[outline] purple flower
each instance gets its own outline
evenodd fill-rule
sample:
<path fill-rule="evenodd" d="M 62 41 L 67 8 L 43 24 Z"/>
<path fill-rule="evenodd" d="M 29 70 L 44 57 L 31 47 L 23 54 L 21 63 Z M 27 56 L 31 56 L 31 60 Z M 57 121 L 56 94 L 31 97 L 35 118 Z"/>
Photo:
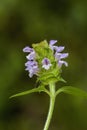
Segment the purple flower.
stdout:
<path fill-rule="evenodd" d="M 26 57 L 28 61 L 25 63 L 26 68 L 25 71 L 26 69 L 29 73 L 29 77 L 31 77 L 35 74 L 36 76 L 39 70 L 38 65 L 38 64 L 35 60 L 36 54 L 33 48 L 31 48 L 27 46 L 27 48 L 26 46 L 23 50 L 23 52 L 25 52 L 29 53 Z"/>
<path fill-rule="evenodd" d="M 57 53 L 56 51 L 55 56 L 55 58 L 58 60 L 65 58 L 67 58 L 69 54 L 67 53 Z"/>
<path fill-rule="evenodd" d="M 52 50 L 54 50 L 54 46 L 53 45 L 58 41 L 56 40 L 50 40 L 49 45 Z"/>
<path fill-rule="evenodd" d="M 68 63 L 67 62 L 62 60 L 63 58 L 67 58 L 69 54 L 67 53 L 57 53 L 56 51 L 55 56 L 55 58 L 58 62 L 58 66 L 60 67 L 64 64 L 66 66 L 68 66 Z"/>
<path fill-rule="evenodd" d="M 32 49 L 34 48 L 31 48 L 27 46 L 23 49 L 23 52 L 27 52 L 27 53 L 35 51 Z"/>
<path fill-rule="evenodd" d="M 48 43 L 52 46 L 58 41 L 56 40 L 50 40 L 50 43 Z"/>
<path fill-rule="evenodd" d="M 29 77 L 31 77 L 35 74 L 36 76 L 39 70 L 38 65 L 39 64 L 35 61 L 29 61 L 25 63 L 26 68 L 25 71 L 26 69 L 29 73 Z"/>
<path fill-rule="evenodd" d="M 33 51 L 25 57 L 29 60 L 34 60 L 36 56 L 35 51 Z"/>
<path fill-rule="evenodd" d="M 65 47 L 63 46 L 61 46 L 57 47 L 59 46 L 54 46 L 54 44 L 58 41 L 56 40 L 51 40 L 49 43 L 50 48 L 55 51 L 58 52 L 59 52 L 63 51 Z"/>
<path fill-rule="evenodd" d="M 23 52 L 25 52 L 30 53 L 25 57 L 29 60 L 34 60 L 36 56 L 34 49 L 27 46 L 27 48 L 26 46 L 23 50 Z"/>
<path fill-rule="evenodd" d="M 68 53 L 61 53 L 64 49 L 66 47 L 62 46 L 57 46 L 53 45 L 58 41 L 56 40 L 51 40 L 49 43 L 50 48 L 54 51 L 54 55 L 56 60 L 57 60 L 59 68 L 60 67 L 64 64 L 66 66 L 68 66 L 68 63 L 67 62 L 62 60 L 63 58 L 67 58 L 68 57 Z"/>
<path fill-rule="evenodd" d="M 60 60 L 58 62 L 58 66 L 60 67 L 64 64 L 67 68 L 68 64 L 66 61 Z"/>
<path fill-rule="evenodd" d="M 58 46 L 60 47 L 56 46 L 53 46 L 53 47 L 56 52 L 60 52 L 64 50 L 65 47 L 63 46 Z"/>
<path fill-rule="evenodd" d="M 47 70 L 53 65 L 51 64 L 49 59 L 48 58 L 44 58 L 42 61 L 42 68 L 46 69 Z"/>

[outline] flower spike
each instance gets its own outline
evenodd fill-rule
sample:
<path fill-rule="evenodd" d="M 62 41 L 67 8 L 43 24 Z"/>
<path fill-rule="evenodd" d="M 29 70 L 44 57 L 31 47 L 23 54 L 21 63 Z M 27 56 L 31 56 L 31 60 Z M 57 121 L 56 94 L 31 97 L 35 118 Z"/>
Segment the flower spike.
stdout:
<path fill-rule="evenodd" d="M 50 78 L 52 81 L 52 77 L 56 82 L 57 78 L 59 80 L 60 75 L 61 71 L 61 68 L 63 64 L 66 66 L 68 66 L 68 64 L 65 60 L 64 62 L 63 59 L 68 57 L 68 53 L 61 53 L 64 49 L 66 47 L 62 46 L 55 46 L 54 44 L 58 43 L 57 42 L 57 40 L 50 40 L 49 45 L 48 42 L 45 40 L 39 43 L 31 45 L 33 46 L 32 48 L 28 47 L 28 46 L 23 49 L 23 52 L 27 52 L 29 54 L 25 57 L 27 58 L 27 62 L 25 63 L 26 69 L 29 73 L 29 77 L 32 77 L 33 75 L 37 75 L 38 80 L 40 80 L 40 82 L 44 82 L 46 85 L 46 83 L 49 84 Z M 56 77 L 56 80 L 55 79 Z"/>

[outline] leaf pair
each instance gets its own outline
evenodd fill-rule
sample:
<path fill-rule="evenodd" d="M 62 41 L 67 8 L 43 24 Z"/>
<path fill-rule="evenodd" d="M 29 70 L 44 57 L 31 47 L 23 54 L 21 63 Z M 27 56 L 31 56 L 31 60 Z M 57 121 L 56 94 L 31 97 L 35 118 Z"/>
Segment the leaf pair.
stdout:
<path fill-rule="evenodd" d="M 55 96 L 56 96 L 60 93 L 62 92 L 68 94 L 70 94 L 76 96 L 83 97 L 87 98 L 87 92 L 78 88 L 77 88 L 70 86 L 65 86 L 61 88 L 60 88 L 55 92 Z M 46 92 L 50 97 L 50 92 L 43 86 L 38 86 L 40 87 L 29 90 L 16 94 L 12 95 L 10 98 L 21 96 L 22 96 L 36 92 Z"/>

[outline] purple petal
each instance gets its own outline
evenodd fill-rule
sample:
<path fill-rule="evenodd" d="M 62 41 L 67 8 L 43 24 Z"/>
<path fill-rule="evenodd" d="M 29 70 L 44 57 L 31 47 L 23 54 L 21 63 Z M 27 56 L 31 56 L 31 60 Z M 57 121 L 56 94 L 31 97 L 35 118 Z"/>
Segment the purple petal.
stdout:
<path fill-rule="evenodd" d="M 46 65 L 50 63 L 50 60 L 48 58 L 44 58 L 42 61 L 42 64 L 46 64 Z"/>
<path fill-rule="evenodd" d="M 49 65 L 44 65 L 41 67 L 47 70 L 51 68 L 50 67 L 53 65 L 51 64 L 47 64 Z"/>
<path fill-rule="evenodd" d="M 50 40 L 49 44 L 52 45 L 53 45 L 58 41 L 56 40 Z"/>
<path fill-rule="evenodd" d="M 67 58 L 69 54 L 70 53 L 62 53 L 60 58 L 63 59 L 63 58 Z"/>
<path fill-rule="evenodd" d="M 54 46 L 55 51 L 59 53 L 59 52 L 63 51 L 65 47 L 63 46 L 61 46 L 57 47 L 59 46 Z"/>
<path fill-rule="evenodd" d="M 29 77 L 31 77 L 35 74 L 36 76 L 39 70 L 38 65 L 39 64 L 35 61 L 29 61 L 25 63 L 26 68 L 25 71 L 26 69 L 29 73 Z"/>
<path fill-rule="evenodd" d="M 35 61 L 27 61 L 25 64 L 25 66 L 28 66 L 26 67 L 31 66 L 29 67 L 37 66 L 39 64 Z"/>
<path fill-rule="evenodd" d="M 33 75 L 37 75 L 37 74 L 39 70 L 37 66 L 36 68 L 33 68 L 29 70 L 29 75 L 30 79 Z"/>
<path fill-rule="evenodd" d="M 33 50 L 33 48 L 31 48 L 27 46 L 27 48 L 26 46 L 23 50 L 23 52 L 32 52 Z"/>
<path fill-rule="evenodd" d="M 68 64 L 66 61 L 59 60 L 58 63 L 59 68 L 60 67 L 64 64 L 67 68 Z"/>
<path fill-rule="evenodd" d="M 57 53 L 56 51 L 55 55 L 55 59 L 60 60 L 62 54 L 61 53 Z"/>
<path fill-rule="evenodd" d="M 25 66 L 30 66 L 32 62 L 31 61 L 27 61 L 25 64 Z"/>
<path fill-rule="evenodd" d="M 35 74 L 33 69 L 30 69 L 29 72 L 29 76 L 30 78 Z"/>
<path fill-rule="evenodd" d="M 25 64 L 25 66 L 29 67 L 27 66 L 33 66 L 35 63 L 35 61 L 27 61 Z"/>
<path fill-rule="evenodd" d="M 25 57 L 29 60 L 34 60 L 36 55 L 34 51 L 32 52 L 27 56 Z"/>
<path fill-rule="evenodd" d="M 34 74 L 33 72 L 29 72 L 29 77 L 32 78 Z"/>
<path fill-rule="evenodd" d="M 67 53 L 57 53 L 56 51 L 55 55 L 55 59 L 59 60 L 64 58 L 68 57 L 69 54 Z"/>
<path fill-rule="evenodd" d="M 49 59 L 48 58 L 44 58 L 42 61 L 42 68 L 46 69 L 47 70 L 53 65 L 51 64 Z"/>

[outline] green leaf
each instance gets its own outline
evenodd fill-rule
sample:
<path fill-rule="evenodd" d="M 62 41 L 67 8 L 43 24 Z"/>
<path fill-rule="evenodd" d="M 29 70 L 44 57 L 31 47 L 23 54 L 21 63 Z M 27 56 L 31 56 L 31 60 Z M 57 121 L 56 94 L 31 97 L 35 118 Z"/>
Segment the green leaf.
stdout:
<path fill-rule="evenodd" d="M 56 91 L 56 96 L 60 93 L 62 92 L 76 96 L 85 97 L 87 98 L 87 92 L 78 88 L 73 87 L 69 86 L 65 86 L 61 88 Z"/>
<path fill-rule="evenodd" d="M 43 91 L 47 93 L 49 95 L 48 89 L 47 91 L 46 88 L 43 86 L 38 86 L 40 87 L 36 88 L 22 92 L 15 94 L 10 97 L 10 99 L 14 97 L 22 96 L 36 92 L 40 92 Z"/>

